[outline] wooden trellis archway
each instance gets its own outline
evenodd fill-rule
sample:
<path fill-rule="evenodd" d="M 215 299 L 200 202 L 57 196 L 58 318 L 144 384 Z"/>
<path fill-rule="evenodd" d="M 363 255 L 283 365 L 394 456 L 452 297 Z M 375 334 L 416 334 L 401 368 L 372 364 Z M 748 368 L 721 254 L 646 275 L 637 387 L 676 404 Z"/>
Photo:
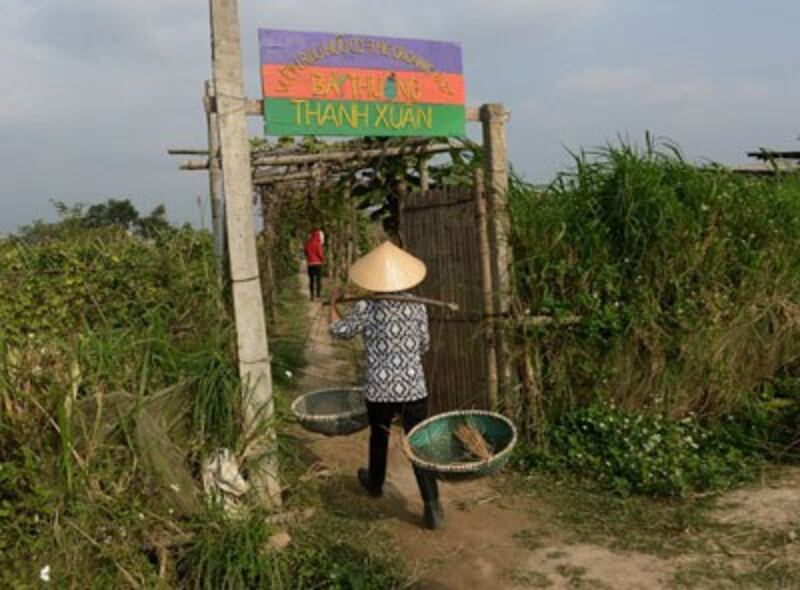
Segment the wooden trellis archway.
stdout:
<path fill-rule="evenodd" d="M 509 275 L 511 256 L 508 241 L 509 225 L 507 196 L 508 186 L 508 166 L 505 127 L 509 115 L 501 105 L 489 104 L 467 110 L 467 122 L 481 123 L 483 131 L 484 166 L 479 178 L 463 193 L 470 195 L 471 203 L 466 205 L 472 226 L 462 228 L 484 244 L 474 241 L 474 274 L 481 304 L 471 299 L 470 314 L 480 313 L 480 337 L 485 341 L 471 345 L 471 355 L 459 346 L 441 356 L 435 364 L 446 363 L 456 359 L 463 364 L 473 362 L 478 348 L 486 360 L 479 385 L 486 388 L 485 395 L 470 394 L 472 399 L 486 400 L 486 404 L 497 408 L 513 387 L 509 346 L 499 319 L 509 313 L 511 285 Z M 430 179 L 427 160 L 439 154 L 472 149 L 470 145 L 456 140 L 410 139 L 378 142 L 360 139 L 340 142 L 321 152 L 311 152 L 302 144 L 288 143 L 254 148 L 250 153 L 253 184 L 263 212 L 265 247 L 271 251 L 270 238 L 276 234 L 270 226 L 281 203 L 293 191 L 319 190 L 336 185 L 341 186 L 343 198 L 350 198 L 348 179 L 355 179 L 359 171 L 393 158 L 417 157 L 419 164 L 419 192 L 408 194 L 409 203 L 414 203 L 415 219 L 419 219 L 419 209 L 429 209 L 428 214 L 434 217 L 435 203 L 443 195 L 428 193 Z M 215 99 L 207 93 L 204 100 L 209 131 L 209 150 L 170 150 L 174 154 L 214 154 Z M 180 167 L 184 170 L 209 170 L 210 187 L 216 186 L 215 176 L 219 174 L 219 159 L 209 155 L 206 159 L 186 161 Z M 251 116 L 264 116 L 261 100 L 247 100 L 245 112 Z M 459 401 L 467 402 L 465 395 L 447 395 L 447 400 L 433 404 L 440 409 L 446 409 Z M 270 257 L 264 279 L 268 310 L 272 291 Z M 416 246 L 425 254 L 427 241 L 418 232 L 412 232 Z M 347 265 L 355 254 L 351 233 L 348 239 Z M 212 211 L 222 211 L 217 194 L 212 191 Z M 462 233 L 460 227 L 452 226 L 451 235 Z M 462 340 L 467 333 L 462 325 L 458 331 Z M 214 217 L 214 229 L 224 225 Z M 443 292 L 457 290 L 462 287 L 452 285 Z M 451 215 L 442 219 L 456 220 L 456 216 Z M 432 200 L 428 207 L 426 199 Z"/>

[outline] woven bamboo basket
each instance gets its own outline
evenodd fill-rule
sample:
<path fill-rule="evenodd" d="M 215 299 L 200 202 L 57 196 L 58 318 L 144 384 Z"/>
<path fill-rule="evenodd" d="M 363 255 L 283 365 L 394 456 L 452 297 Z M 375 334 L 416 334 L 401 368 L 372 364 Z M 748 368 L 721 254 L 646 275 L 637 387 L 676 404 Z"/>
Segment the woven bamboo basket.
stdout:
<path fill-rule="evenodd" d="M 405 438 L 404 450 L 409 459 L 418 467 L 433 472 L 446 479 L 456 479 L 482 477 L 495 472 L 505 466 L 517 441 L 516 429 L 511 421 L 500 414 L 482 410 L 458 410 L 432 416 L 414 427 Z M 479 458 L 469 452 L 456 434 L 461 429 L 465 426 L 478 433 L 489 447 L 491 454 L 486 458 Z"/>
<path fill-rule="evenodd" d="M 300 396 L 292 403 L 291 410 L 302 427 L 310 431 L 331 436 L 348 435 L 364 429 L 368 424 L 368 417 L 363 388 L 332 388 L 318 390 L 306 393 Z"/>

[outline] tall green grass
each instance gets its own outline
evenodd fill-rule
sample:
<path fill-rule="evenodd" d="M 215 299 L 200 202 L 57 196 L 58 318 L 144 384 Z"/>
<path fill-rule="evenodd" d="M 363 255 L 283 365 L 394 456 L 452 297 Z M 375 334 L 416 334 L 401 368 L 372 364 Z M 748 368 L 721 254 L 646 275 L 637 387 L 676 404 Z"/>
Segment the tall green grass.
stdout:
<path fill-rule="evenodd" d="M 535 411 L 529 405 L 538 403 L 543 429 L 547 418 L 599 400 L 612 401 L 626 409 L 680 416 L 693 412 L 707 419 L 742 410 L 755 398 L 754 392 L 779 375 L 793 370 L 800 351 L 800 180 L 797 176 L 745 177 L 717 167 L 700 167 L 684 160 L 676 147 L 656 147 L 650 140 L 644 148 L 622 145 L 576 155 L 572 169 L 561 174 L 549 187 L 537 188 L 515 178 L 510 195 L 516 284 L 522 308 L 532 315 L 547 314 L 557 319 L 552 325 L 533 327 L 522 318 L 513 327 L 520 355 L 528 355 L 534 379 L 534 395 L 519 402 L 526 419 Z M 559 321 L 577 316 L 577 323 Z"/>
<path fill-rule="evenodd" d="M 208 452 L 224 446 L 240 453 L 246 441 L 241 429 L 243 393 L 235 361 L 235 336 L 229 308 L 218 286 L 209 235 L 187 229 L 169 231 L 147 240 L 116 228 L 88 229 L 70 222 L 0 241 L 0 497 L 0 587 L 38 587 L 41 568 L 48 566 L 54 587 L 183 587 L 206 588 L 393 587 L 401 569 L 373 557 L 373 548 L 358 540 L 363 530 L 349 537 L 359 541 L 345 544 L 334 534 L 293 533 L 294 545 L 280 554 L 265 545 L 272 532 L 259 512 L 237 521 L 205 509 L 199 480 L 200 464 Z M 301 363 L 305 317 L 292 282 L 287 281 L 279 299 L 282 340 L 272 350 L 276 385 L 287 384 Z M 278 456 L 289 493 L 288 507 L 305 506 L 315 493 L 310 482 L 295 481 L 308 470 L 288 438 L 280 434 Z M 278 428 L 285 411 L 277 412 Z"/>
<path fill-rule="evenodd" d="M 152 511 L 169 521 L 181 517 L 162 493 L 177 478 L 162 482 L 149 468 L 137 422 L 141 410 L 173 386 L 188 411 L 171 411 L 170 431 L 185 456 L 179 466 L 188 478 L 207 447 L 234 446 L 238 436 L 239 388 L 233 357 L 234 344 L 231 322 L 215 280 L 210 236 L 187 229 L 167 232 L 147 241 L 117 228 L 86 229 L 66 224 L 49 228 L 45 234 L 0 240 L 0 316 L 3 328 L 0 344 L 0 493 L 0 548 L 17 565 L 0 573 L 1 582 L 23 587 L 38 575 L 37 559 L 50 566 L 59 585 L 77 584 L 87 573 L 108 587 L 131 577 L 144 586 L 155 584 L 147 527 L 159 531 L 149 515 Z"/>
<path fill-rule="evenodd" d="M 345 520 L 328 517 L 292 530 L 296 546 L 295 550 L 283 551 L 272 548 L 268 543 L 272 530 L 264 524 L 264 514 L 255 513 L 241 520 L 232 520 L 219 513 L 212 513 L 197 531 L 193 540 L 179 555 L 176 565 L 177 584 L 184 589 L 248 590 L 254 587 L 280 590 L 309 590 L 320 588 L 335 590 L 389 590 L 409 586 L 407 576 L 402 566 L 380 542 L 369 550 L 357 543 L 357 527 Z"/>

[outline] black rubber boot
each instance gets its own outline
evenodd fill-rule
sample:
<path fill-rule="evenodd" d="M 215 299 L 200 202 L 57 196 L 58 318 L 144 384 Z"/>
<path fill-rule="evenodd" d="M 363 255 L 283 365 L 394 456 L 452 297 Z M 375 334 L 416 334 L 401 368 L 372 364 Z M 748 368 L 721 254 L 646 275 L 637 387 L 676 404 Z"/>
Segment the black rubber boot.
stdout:
<path fill-rule="evenodd" d="M 434 530 L 443 528 L 445 519 L 443 508 L 439 500 L 437 500 L 425 504 L 424 511 L 424 522 L 427 529 Z"/>
<path fill-rule="evenodd" d="M 443 508 L 439 500 L 438 493 L 438 486 L 435 474 L 415 467 L 414 470 L 417 481 L 424 504 L 424 523 L 427 528 L 433 530 L 439 529 L 443 527 L 445 518 Z"/>
<path fill-rule="evenodd" d="M 371 483 L 368 470 L 365 468 L 359 468 L 357 474 L 358 481 L 371 497 L 377 498 L 382 496 L 382 490 L 380 487 L 376 487 Z"/>

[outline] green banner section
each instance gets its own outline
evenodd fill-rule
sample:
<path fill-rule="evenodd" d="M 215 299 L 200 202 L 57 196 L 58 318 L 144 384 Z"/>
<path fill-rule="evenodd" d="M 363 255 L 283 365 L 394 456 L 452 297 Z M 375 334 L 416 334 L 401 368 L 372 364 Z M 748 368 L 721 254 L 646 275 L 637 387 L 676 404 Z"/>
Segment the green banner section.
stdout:
<path fill-rule="evenodd" d="M 264 101 L 265 133 L 269 135 L 288 135 L 409 136 L 465 136 L 465 111 L 463 105 L 419 104 L 348 101 L 333 101 L 306 99 L 274 99 L 268 98 Z"/>

